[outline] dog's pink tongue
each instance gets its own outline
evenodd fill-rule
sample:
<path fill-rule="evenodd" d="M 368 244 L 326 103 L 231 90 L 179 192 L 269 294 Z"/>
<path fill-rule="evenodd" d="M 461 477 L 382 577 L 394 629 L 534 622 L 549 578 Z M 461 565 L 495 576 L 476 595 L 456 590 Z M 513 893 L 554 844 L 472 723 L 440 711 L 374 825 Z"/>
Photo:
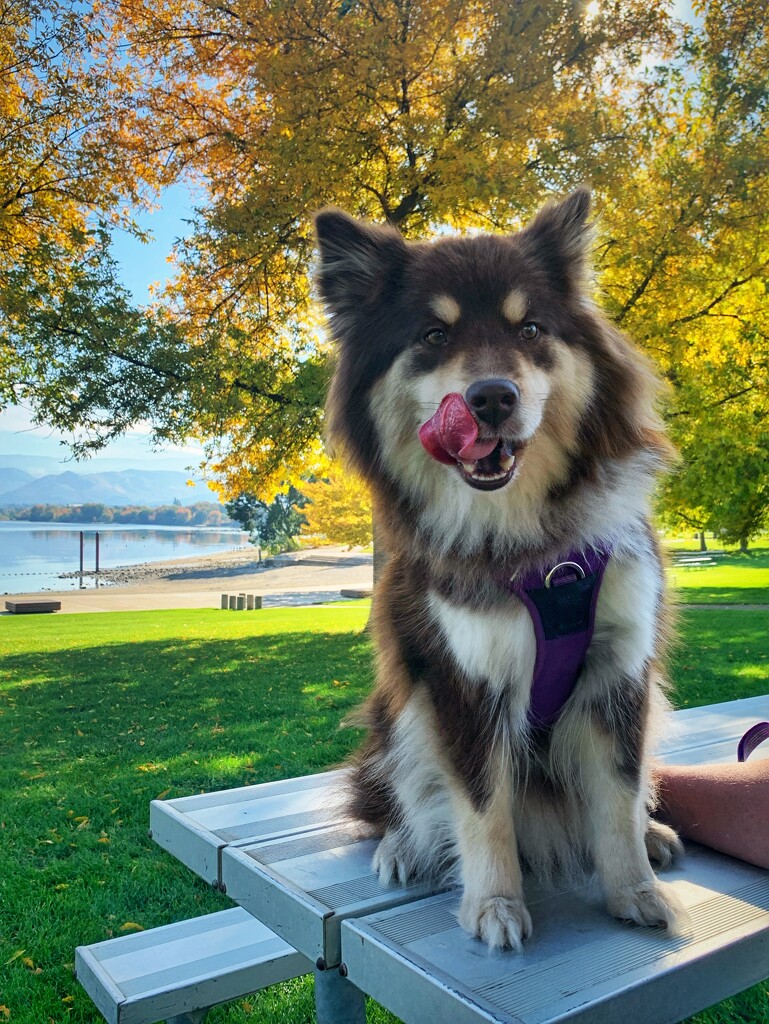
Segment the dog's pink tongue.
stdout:
<path fill-rule="evenodd" d="M 419 428 L 420 441 L 431 456 L 437 460 L 446 464 L 453 464 L 458 460 L 475 461 L 490 454 L 498 444 L 496 439 L 478 442 L 478 425 L 460 393 L 450 393 L 445 396 L 435 414 Z"/>

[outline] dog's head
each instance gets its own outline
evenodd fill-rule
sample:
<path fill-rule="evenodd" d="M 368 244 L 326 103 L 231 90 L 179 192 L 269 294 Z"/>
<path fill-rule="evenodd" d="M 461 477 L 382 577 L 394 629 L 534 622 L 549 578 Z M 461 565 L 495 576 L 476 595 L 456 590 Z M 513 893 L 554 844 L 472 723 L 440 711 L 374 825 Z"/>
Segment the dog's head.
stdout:
<path fill-rule="evenodd" d="M 620 459 L 643 450 L 661 453 L 664 445 L 652 408 L 654 380 L 645 363 L 595 309 L 588 292 L 589 192 L 580 189 L 560 204 L 546 206 L 525 230 L 510 236 L 443 237 L 431 243 L 407 243 L 395 229 L 358 222 L 338 210 L 323 210 L 316 219 L 320 253 L 319 286 L 340 351 L 329 404 L 330 436 L 351 455 L 359 471 L 374 484 L 384 478 L 413 497 L 435 501 L 470 490 L 482 502 L 513 502 L 517 492 L 540 501 L 593 475 L 603 459 Z M 455 425 L 459 416 L 472 443 L 460 446 L 463 428 Z"/>

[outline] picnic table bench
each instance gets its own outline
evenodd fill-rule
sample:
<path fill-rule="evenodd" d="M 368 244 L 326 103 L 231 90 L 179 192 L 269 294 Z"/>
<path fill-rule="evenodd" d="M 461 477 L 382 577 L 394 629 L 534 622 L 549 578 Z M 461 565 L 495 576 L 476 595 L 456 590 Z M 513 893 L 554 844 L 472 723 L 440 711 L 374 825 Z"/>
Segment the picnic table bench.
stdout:
<path fill-rule="evenodd" d="M 769 872 L 688 843 L 684 862 L 663 874 L 691 915 L 691 932 L 675 937 L 611 920 L 593 883 L 559 891 L 529 883 L 526 896 L 534 921 L 534 934 L 521 953 L 493 952 L 461 930 L 456 921 L 459 890 L 433 891 L 426 885 L 381 887 L 370 863 L 376 844 L 336 818 L 334 800 L 341 773 L 330 773 L 151 804 L 151 830 L 154 839 L 279 937 L 287 956 L 295 949 L 302 959 L 285 965 L 285 977 L 314 965 L 319 1024 L 363 1024 L 366 992 L 409 1024 L 499 1022 L 518 1024 L 576 1021 L 604 1024 L 625 1018 L 651 1024 L 670 1024 L 769 976 Z M 659 748 L 660 759 L 674 764 L 734 761 L 738 738 L 757 720 L 769 718 L 769 695 L 673 713 L 673 730 Z M 200 1021 L 203 1016 L 189 1016 L 189 998 L 178 1021 Z M 78 973 L 86 987 L 107 983 Z M 253 973 L 243 996 L 258 987 Z M 769 757 L 766 745 L 753 758 Z M 211 1003 L 197 1001 L 200 1014 Z"/>

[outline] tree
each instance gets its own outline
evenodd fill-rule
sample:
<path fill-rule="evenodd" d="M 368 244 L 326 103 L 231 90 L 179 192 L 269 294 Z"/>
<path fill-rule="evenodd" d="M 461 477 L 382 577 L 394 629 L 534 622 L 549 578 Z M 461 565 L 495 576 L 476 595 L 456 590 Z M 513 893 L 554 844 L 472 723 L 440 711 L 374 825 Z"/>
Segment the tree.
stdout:
<path fill-rule="evenodd" d="M 229 517 L 243 526 L 251 535 L 251 542 L 265 547 L 274 552 L 295 548 L 296 543 L 295 539 L 307 521 L 301 510 L 308 501 L 296 488 L 290 486 L 287 491 L 276 495 L 269 505 L 253 494 L 241 494 L 226 504 L 225 508 Z"/>
<path fill-rule="evenodd" d="M 163 183 L 165 171 L 159 159 L 136 159 L 137 153 L 121 134 L 121 123 L 131 102 L 130 65 L 113 63 L 108 69 L 96 60 L 94 42 L 100 31 L 87 4 L 60 0 L 2 0 L 0 7 L 0 289 L 0 406 L 27 397 L 41 420 L 57 423 L 57 415 L 70 398 L 66 382 L 58 382 L 59 363 L 69 361 L 69 336 L 61 334 L 47 345 L 33 327 L 28 337 L 26 323 L 48 310 L 52 319 L 84 267 L 93 267 L 94 254 L 110 229 L 119 227 L 140 234 L 126 209 L 146 204 L 145 191 Z M 98 331 L 99 319 L 90 314 L 78 326 Z M 58 402 L 52 398 L 58 387 Z"/>
<path fill-rule="evenodd" d="M 767 418 L 769 414 L 769 305 L 766 300 L 766 281 L 769 274 L 769 74 L 769 15 L 763 5 L 719 0 L 702 9 L 703 27 L 685 32 L 676 58 L 635 89 L 635 113 L 625 132 L 628 160 L 624 175 L 609 167 L 597 183 L 604 198 L 602 245 L 598 249 L 603 302 L 612 316 L 642 344 L 670 383 L 664 401 L 666 417 L 683 459 L 679 474 L 663 491 L 661 509 L 664 519 L 721 531 L 746 541 L 764 522 Z"/>
<path fill-rule="evenodd" d="M 514 224 L 549 192 L 578 182 L 606 157 L 615 131 L 606 110 L 622 96 L 611 92 L 616 68 L 634 65 L 649 48 L 664 46 L 668 32 L 664 4 L 627 0 L 587 13 L 566 0 L 501 5 L 495 2 L 420 4 L 405 0 L 302 0 L 289 4 L 244 0 L 225 5 L 179 0 L 106 0 L 99 8 L 105 39 L 100 56 L 104 68 L 132 67 L 133 91 L 122 125 L 123 136 L 152 159 L 162 153 L 167 172 L 196 174 L 203 197 L 193 232 L 177 253 L 177 278 L 161 302 L 176 336 L 181 371 L 164 360 L 168 338 L 141 360 L 155 371 L 153 398 L 144 413 L 162 438 L 183 426 L 208 441 L 208 465 L 229 495 L 252 491 L 267 499 L 288 482 L 323 471 L 321 407 L 329 373 L 328 356 L 310 296 L 307 272 L 313 252 L 311 213 L 332 200 L 359 214 L 387 220 L 413 236 L 442 225 L 504 228 Z"/>
<path fill-rule="evenodd" d="M 66 269 L 66 287 L 51 287 L 44 273 L 20 271 L 2 294 L 8 323 L 0 326 L 0 389 L 13 376 L 45 421 L 86 430 L 78 451 L 93 449 L 138 418 L 151 422 L 158 441 L 192 434 L 206 440 L 207 466 L 225 494 L 252 493 L 267 501 L 293 481 L 327 472 L 321 445 L 323 397 L 331 366 L 306 277 L 312 254 L 311 212 L 329 201 L 399 227 L 410 237 L 449 227 L 509 230 L 548 196 L 591 181 L 603 219 L 597 254 L 602 301 L 622 326 L 643 345 L 671 384 L 665 411 L 685 462 L 680 507 L 712 513 L 715 493 L 693 469 L 700 446 L 722 429 L 737 446 L 746 429 L 755 453 L 767 411 L 767 176 L 769 163 L 767 10 L 757 1 L 717 0 L 701 7 L 699 28 L 674 25 L 661 2 L 575 6 L 568 0 L 424 4 L 408 0 L 238 0 L 226 5 L 177 0 L 103 0 L 80 33 L 78 18 L 69 21 L 68 82 L 82 82 L 87 124 L 79 138 L 120 140 L 119 153 L 96 177 L 97 198 L 77 197 L 78 232 L 44 232 L 39 265 Z M 177 248 L 177 278 L 151 309 L 137 311 L 115 283 L 104 231 L 82 212 L 97 210 L 113 181 L 135 195 L 139 157 L 147 183 L 194 176 L 202 199 L 189 240 Z M 63 92 L 51 58 L 27 73 L 55 98 Z M 750 499 L 742 522 L 759 522 Z M 21 103 L 35 104 L 21 78 Z M 83 74 L 91 65 L 99 71 L 90 85 Z"/>
<path fill-rule="evenodd" d="M 328 477 L 311 483 L 303 482 L 302 491 L 308 502 L 302 509 L 307 523 L 303 530 L 304 535 L 324 537 L 331 544 L 369 545 L 373 542 L 372 505 L 370 492 L 364 482 L 354 475 L 345 472 L 341 466 L 334 464 Z"/>

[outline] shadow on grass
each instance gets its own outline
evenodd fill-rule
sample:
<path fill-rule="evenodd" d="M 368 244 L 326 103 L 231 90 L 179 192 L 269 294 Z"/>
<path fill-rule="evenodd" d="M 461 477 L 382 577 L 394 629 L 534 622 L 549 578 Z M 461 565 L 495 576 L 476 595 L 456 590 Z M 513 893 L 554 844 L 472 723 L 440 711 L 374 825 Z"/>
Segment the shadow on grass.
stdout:
<path fill-rule="evenodd" d="M 259 780 L 319 770 L 345 755 L 354 738 L 338 730 L 341 717 L 365 697 L 371 682 L 369 642 L 358 633 L 321 635 L 298 632 L 230 639 L 169 639 L 45 653 L 26 653 L 4 658 L 1 690 L 4 694 L 4 739 L 11 770 L 20 781 L 35 775 L 48 778 L 47 766 L 56 765 L 57 785 L 90 774 L 102 783 L 126 773 L 166 774 L 166 781 L 191 790 L 242 784 L 249 773 Z"/>
<path fill-rule="evenodd" d="M 318 772 L 343 760 L 359 741 L 359 731 L 339 728 L 342 717 L 365 698 L 371 683 L 370 647 L 361 633 L 314 634 L 291 632 L 230 639 L 163 639 L 5 656 L 0 673 L 0 720 L 4 734 L 0 763 L 1 821 L 0 878 L 0 1000 L 19 1022 L 101 1020 L 72 976 L 73 948 L 141 927 L 148 928 L 230 905 L 154 844 L 147 835 L 150 800 Z"/>

